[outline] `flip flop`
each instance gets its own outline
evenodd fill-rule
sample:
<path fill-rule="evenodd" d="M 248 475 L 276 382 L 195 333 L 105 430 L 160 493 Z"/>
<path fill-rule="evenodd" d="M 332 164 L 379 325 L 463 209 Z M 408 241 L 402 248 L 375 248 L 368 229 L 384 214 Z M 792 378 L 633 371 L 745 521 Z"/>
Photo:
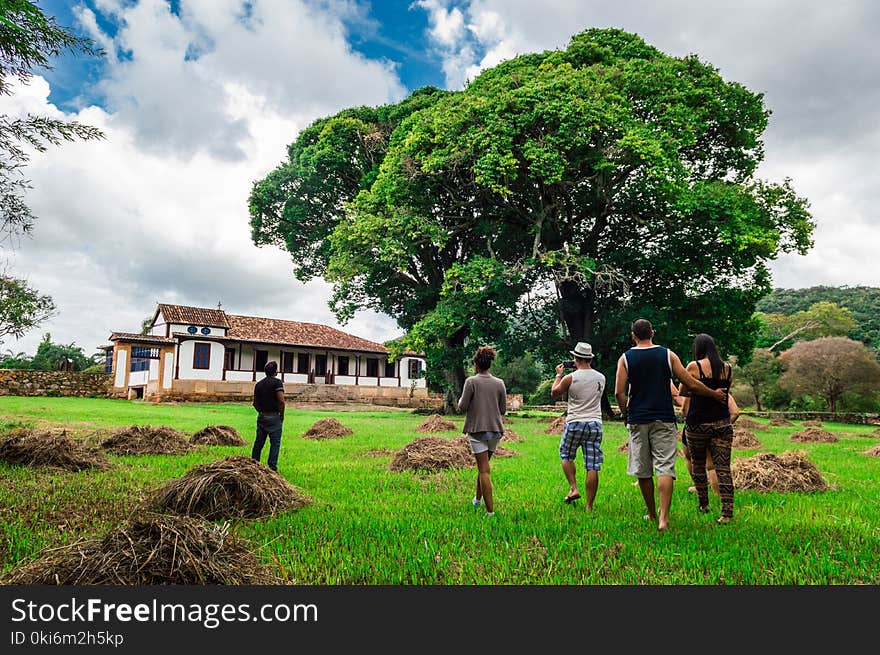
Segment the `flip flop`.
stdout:
<path fill-rule="evenodd" d="M 566 495 L 563 500 L 567 504 L 569 504 L 574 501 L 580 498 L 580 494 L 576 494 L 572 495 Z"/>

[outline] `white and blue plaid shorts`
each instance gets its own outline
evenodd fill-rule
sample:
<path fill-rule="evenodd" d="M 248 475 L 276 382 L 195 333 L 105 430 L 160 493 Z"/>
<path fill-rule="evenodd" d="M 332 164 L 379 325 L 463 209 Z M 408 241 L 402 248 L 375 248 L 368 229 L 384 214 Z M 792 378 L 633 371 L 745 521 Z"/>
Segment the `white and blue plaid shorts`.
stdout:
<path fill-rule="evenodd" d="M 601 444 L 603 434 L 601 421 L 576 421 L 565 424 L 560 444 L 559 451 L 560 458 L 564 461 L 574 461 L 578 447 L 582 449 L 585 470 L 599 471 L 604 460 Z"/>

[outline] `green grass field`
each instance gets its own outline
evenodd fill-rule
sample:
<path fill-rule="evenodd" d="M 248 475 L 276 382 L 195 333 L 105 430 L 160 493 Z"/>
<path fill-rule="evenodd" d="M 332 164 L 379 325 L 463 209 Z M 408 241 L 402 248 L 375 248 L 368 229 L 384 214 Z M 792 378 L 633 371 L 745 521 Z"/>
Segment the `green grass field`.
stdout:
<path fill-rule="evenodd" d="M 839 444 L 793 444 L 787 438 L 800 427 L 755 432 L 767 451 L 805 450 L 834 489 L 820 494 L 764 494 L 738 490 L 733 524 L 717 526 L 718 498 L 712 497 L 712 515 L 698 514 L 684 460 L 680 457 L 669 533 L 661 533 L 642 519 L 644 508 L 639 492 L 625 472 L 626 455 L 616 452 L 626 435 L 620 423 L 605 424 L 604 460 L 595 512 L 583 512 L 583 502 L 562 504 L 567 488 L 558 460 L 558 436 L 544 434 L 545 425 L 534 418 L 512 417 L 511 427 L 526 441 L 504 444 L 520 457 L 492 460 L 497 516 L 487 518 L 471 507 L 476 469 L 421 475 L 388 471 L 392 453 L 421 435 L 413 430 L 425 417 L 405 412 L 337 412 L 288 409 L 278 471 L 316 500 L 306 508 L 258 521 L 236 523 L 235 532 L 253 542 L 261 557 L 276 564 L 292 584 L 467 584 L 533 585 L 538 584 L 702 584 L 771 585 L 880 584 L 880 459 L 861 454 L 880 439 L 863 437 L 875 428 L 827 423 L 826 428 L 840 435 Z M 82 537 L 100 535 L 124 521 L 153 488 L 198 464 L 236 454 L 249 454 L 249 447 L 208 447 L 184 456 L 110 456 L 115 466 L 104 472 L 69 473 L 0 464 L 0 570 L 7 571 L 44 549 Z M 2 397 L 0 401 L 0 429 L 19 426 L 65 426 L 79 433 L 133 424 L 168 425 L 190 433 L 209 424 L 232 424 L 249 442 L 253 439 L 254 411 L 245 404 L 159 405 L 100 399 Z M 354 436 L 320 442 L 299 437 L 315 420 L 332 415 L 354 430 Z M 734 451 L 734 459 L 751 455 L 756 451 Z M 578 479 L 582 486 L 583 471 L 578 461 Z"/>

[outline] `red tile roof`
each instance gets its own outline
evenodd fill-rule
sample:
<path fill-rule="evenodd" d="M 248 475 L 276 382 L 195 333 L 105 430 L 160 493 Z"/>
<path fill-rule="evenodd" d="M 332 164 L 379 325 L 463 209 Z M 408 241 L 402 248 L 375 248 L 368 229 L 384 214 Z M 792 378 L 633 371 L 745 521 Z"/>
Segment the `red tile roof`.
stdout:
<path fill-rule="evenodd" d="M 204 326 L 228 328 L 229 326 L 226 313 L 222 310 L 177 305 L 165 304 L 159 303 L 158 308 L 168 323 L 189 324 Z"/>
<path fill-rule="evenodd" d="M 228 314 L 229 328 L 227 338 L 295 346 L 300 346 L 381 353 L 388 353 L 384 345 L 361 338 L 324 325 L 285 320 L 243 316 Z"/>
<path fill-rule="evenodd" d="M 386 354 L 389 350 L 382 344 L 355 336 L 325 325 L 285 320 L 228 314 L 222 310 L 159 303 L 158 307 L 167 322 L 171 323 L 228 328 L 225 336 L 198 337 L 223 341 L 235 340 L 284 345 Z M 130 333 L 114 333 L 109 340 L 140 341 L 158 343 L 176 343 L 176 339 L 149 335 L 138 335 Z M 175 332 L 175 336 L 185 337 L 189 335 Z M 415 354 L 408 350 L 405 355 Z"/>
<path fill-rule="evenodd" d="M 177 343 L 177 340 L 172 338 L 168 338 L 156 335 L 146 335 L 130 333 L 113 332 L 108 340 L 113 341 L 130 341 L 148 343 L 171 344 Z"/>

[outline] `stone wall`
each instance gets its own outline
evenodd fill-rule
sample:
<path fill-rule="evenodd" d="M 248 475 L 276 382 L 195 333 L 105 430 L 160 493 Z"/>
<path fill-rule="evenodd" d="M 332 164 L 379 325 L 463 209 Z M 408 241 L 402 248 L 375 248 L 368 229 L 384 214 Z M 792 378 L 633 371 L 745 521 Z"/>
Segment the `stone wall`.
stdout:
<path fill-rule="evenodd" d="M 433 394 L 422 388 L 412 390 L 408 387 L 387 387 L 344 385 L 307 384 L 284 382 L 285 398 L 294 403 L 374 404 L 384 406 L 423 408 L 442 408 L 442 396 Z M 227 401 L 250 402 L 253 398 L 254 382 L 195 380 L 175 380 L 173 388 L 169 390 L 160 388 L 157 381 L 151 381 L 147 386 L 145 399 L 152 402 L 174 401 L 179 402 L 223 402 Z"/>
<path fill-rule="evenodd" d="M 113 392 L 111 375 L 102 373 L 81 373 L 58 371 L 41 371 L 10 369 L 0 369 L 0 395 L 31 396 L 111 397 L 118 395 Z"/>
<path fill-rule="evenodd" d="M 759 412 L 750 410 L 741 412 L 741 416 L 750 416 L 773 419 L 774 418 L 783 418 L 794 421 L 813 420 L 818 420 L 824 422 L 831 422 L 868 425 L 880 425 L 880 414 L 872 413 L 847 413 L 776 411 L 765 411 Z"/>

